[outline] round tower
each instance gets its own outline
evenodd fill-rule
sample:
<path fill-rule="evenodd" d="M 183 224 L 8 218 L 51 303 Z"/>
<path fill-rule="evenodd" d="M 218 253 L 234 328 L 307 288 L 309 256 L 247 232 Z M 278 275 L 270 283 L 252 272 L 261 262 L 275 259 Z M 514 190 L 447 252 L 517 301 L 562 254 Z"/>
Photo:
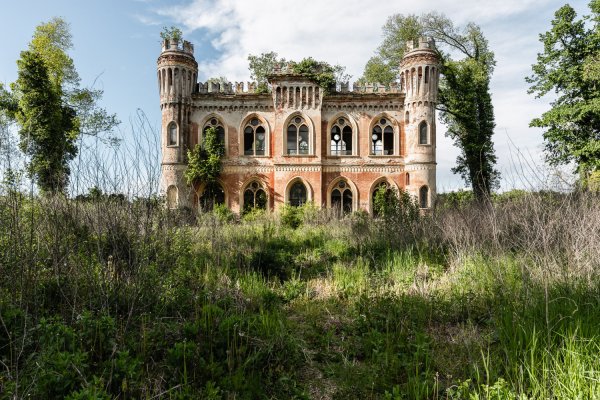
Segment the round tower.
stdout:
<path fill-rule="evenodd" d="M 434 201 L 436 190 L 436 122 L 435 107 L 437 102 L 440 61 L 433 38 L 420 38 L 417 45 L 411 41 L 407 42 L 407 50 L 400 65 L 400 77 L 402 90 L 405 95 L 404 108 L 404 128 L 406 144 L 406 156 L 407 190 L 419 199 L 420 208 L 430 208 Z"/>
<path fill-rule="evenodd" d="M 191 129 L 191 116 L 192 94 L 195 90 L 198 70 L 198 66 L 193 54 L 193 45 L 189 42 L 176 39 L 165 39 L 162 43 L 162 50 L 157 62 L 160 103 L 162 114 L 161 141 L 162 156 L 161 167 L 161 192 L 166 194 L 168 208 L 191 207 L 191 191 L 185 181 L 183 174 L 186 168 L 187 151 L 190 147 Z"/>

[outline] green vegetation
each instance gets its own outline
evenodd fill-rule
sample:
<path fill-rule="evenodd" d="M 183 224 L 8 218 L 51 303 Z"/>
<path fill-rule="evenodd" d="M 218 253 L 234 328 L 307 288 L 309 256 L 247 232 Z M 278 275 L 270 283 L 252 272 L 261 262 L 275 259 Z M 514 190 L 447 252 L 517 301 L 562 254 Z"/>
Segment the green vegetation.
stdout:
<path fill-rule="evenodd" d="M 492 141 L 495 125 L 495 121 L 489 85 L 495 63 L 494 56 L 479 26 L 471 22 L 462 27 L 457 27 L 444 15 L 436 13 L 429 13 L 418 16 L 397 14 L 389 17 L 383 28 L 383 41 L 375 56 L 367 62 L 361 81 L 378 82 L 387 84 L 399 78 L 399 68 L 408 41 L 416 41 L 421 36 L 429 36 L 435 39 L 440 52 L 442 77 L 439 87 L 438 107 L 440 118 L 448 128 L 446 133 L 461 151 L 453 171 L 461 176 L 472 188 L 477 200 L 487 200 L 498 183 L 500 173 L 495 169 L 496 157 Z M 463 57 L 457 60 L 456 55 Z"/>
<path fill-rule="evenodd" d="M 547 159 L 553 164 L 566 164 L 574 162 L 585 186 L 595 174 L 600 173 L 600 67 L 600 1 L 590 1 L 591 15 L 578 19 L 575 10 L 569 5 L 562 6 L 556 13 L 550 30 L 540 35 L 540 40 L 543 44 L 543 52 L 538 54 L 537 63 L 532 66 L 533 74 L 525 80 L 532 85 L 528 91 L 540 97 L 550 92 L 556 93 L 557 97 L 551 104 L 551 109 L 531 121 L 531 126 L 544 128 L 545 147 Z"/>
<path fill-rule="evenodd" d="M 0 398 L 107 398 L 310 399 L 480 399 L 597 398 L 600 394 L 600 333 L 600 264 L 600 201 L 596 194 L 514 193 L 485 206 L 466 199 L 426 217 L 412 212 L 410 202 L 392 208 L 390 199 L 403 194 L 380 195 L 386 211 L 377 220 L 360 211 L 340 221 L 311 205 L 258 215 L 235 222 L 220 211 L 195 215 L 167 210 L 159 203 L 105 195 L 97 189 L 79 201 L 55 197 L 28 198 L 16 191 L 3 189 L 0 199 Z"/>
<path fill-rule="evenodd" d="M 345 73 L 345 67 L 338 65 L 332 66 L 328 63 L 323 61 L 318 61 L 310 57 L 302 59 L 300 62 L 287 61 L 283 58 L 279 59 L 277 53 L 273 52 L 267 52 L 258 56 L 252 55 L 248 56 L 250 74 L 252 79 L 256 80 L 257 84 L 256 93 L 269 93 L 268 76 L 274 73 L 276 64 L 283 68 L 291 67 L 291 73 L 302 75 L 314 81 L 326 92 L 328 92 L 335 89 L 336 82 L 348 82 L 350 76 Z"/>
<path fill-rule="evenodd" d="M 72 48 L 72 39 L 68 25 L 62 18 L 55 18 L 50 21 L 37 26 L 28 50 L 21 52 L 21 58 L 17 61 L 18 71 L 18 80 L 11 85 L 10 93 L 0 85 L 0 113 L 19 124 L 20 150 L 29 156 L 28 171 L 44 194 L 55 194 L 65 191 L 69 182 L 70 170 L 69 162 L 75 157 L 78 151 L 77 141 L 81 135 L 90 135 L 94 136 L 111 131 L 119 122 L 115 115 L 109 114 L 97 105 L 103 91 L 79 87 L 80 80 L 73 61 L 66 52 Z"/>
<path fill-rule="evenodd" d="M 160 37 L 164 40 L 172 40 L 176 42 L 178 42 L 182 39 L 183 35 L 182 31 L 178 28 L 174 26 L 170 26 L 172 27 L 163 27 L 163 29 L 160 34 Z"/>

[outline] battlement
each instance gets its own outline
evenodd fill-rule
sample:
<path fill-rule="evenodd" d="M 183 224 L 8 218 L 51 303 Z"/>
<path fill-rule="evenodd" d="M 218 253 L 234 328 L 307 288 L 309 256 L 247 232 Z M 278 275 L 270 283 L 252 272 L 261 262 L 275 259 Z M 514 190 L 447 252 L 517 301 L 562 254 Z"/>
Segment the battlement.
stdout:
<path fill-rule="evenodd" d="M 184 40 L 172 39 L 165 39 L 162 43 L 162 52 L 169 51 L 177 51 L 185 53 L 193 56 L 194 52 L 194 47 L 192 43 L 188 41 Z"/>
<path fill-rule="evenodd" d="M 257 82 L 226 82 L 228 83 L 206 81 L 208 82 L 201 82 L 196 84 L 196 92 L 202 94 L 207 94 L 211 93 L 218 94 L 254 94 L 258 86 Z M 362 84 L 355 82 L 351 87 L 349 82 L 337 83 L 332 93 L 348 93 L 361 94 L 384 93 L 402 93 L 402 86 L 397 82 L 393 82 L 389 85 L 385 85 L 380 83 L 366 83 Z"/>
<path fill-rule="evenodd" d="M 413 41 L 407 41 L 406 45 L 407 53 L 416 50 L 435 50 L 436 48 L 434 39 L 430 37 L 420 37 L 416 43 Z"/>
<path fill-rule="evenodd" d="M 255 93 L 257 86 L 257 82 L 234 82 L 236 83 L 228 82 L 224 83 L 220 82 L 212 82 L 208 81 L 203 83 L 201 82 L 196 84 L 196 92 L 203 94 L 213 93 L 228 94 L 251 94 Z"/>

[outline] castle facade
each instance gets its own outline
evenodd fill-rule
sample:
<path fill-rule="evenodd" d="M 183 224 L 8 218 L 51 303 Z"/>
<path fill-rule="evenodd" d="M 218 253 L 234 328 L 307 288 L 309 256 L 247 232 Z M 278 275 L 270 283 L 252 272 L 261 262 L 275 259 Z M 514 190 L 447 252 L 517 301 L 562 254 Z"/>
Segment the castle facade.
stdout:
<path fill-rule="evenodd" d="M 223 203 L 235 213 L 256 207 L 273 210 L 284 204 L 299 205 L 309 202 L 346 213 L 361 209 L 372 213 L 374 194 L 380 186 L 405 190 L 416 198 L 421 208 L 430 208 L 436 192 L 436 126 L 435 107 L 438 93 L 439 59 L 432 40 L 423 38 L 416 44 L 410 43 L 400 66 L 400 81 L 386 87 L 374 83 L 363 86 L 342 84 L 334 91 L 327 92 L 306 77 L 292 73 L 285 68 L 276 70 L 269 79 L 271 94 L 257 94 L 253 83 L 242 84 L 197 83 L 198 68 L 191 43 L 165 40 L 158 61 L 158 82 L 162 115 L 161 143 L 162 147 L 161 186 L 169 208 L 206 206 L 208 202 L 204 185 L 188 186 L 184 177 L 187 161 L 187 150 L 202 142 L 203 132 L 213 126 L 226 148 L 218 187 L 211 195 L 212 202 Z"/>

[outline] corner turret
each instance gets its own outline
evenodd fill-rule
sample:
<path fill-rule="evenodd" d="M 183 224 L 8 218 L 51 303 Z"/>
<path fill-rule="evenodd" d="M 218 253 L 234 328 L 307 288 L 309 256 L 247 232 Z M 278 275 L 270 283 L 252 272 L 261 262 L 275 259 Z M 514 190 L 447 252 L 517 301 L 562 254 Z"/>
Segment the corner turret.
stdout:
<path fill-rule="evenodd" d="M 435 186 L 436 142 L 436 119 L 435 110 L 437 102 L 440 65 L 440 58 L 433 38 L 423 37 L 416 43 L 409 41 L 406 46 L 406 50 L 400 65 L 400 79 L 401 91 L 405 94 L 404 107 L 404 125 L 407 147 L 407 153 L 411 156 L 406 160 L 408 164 L 421 167 L 410 173 L 410 185 L 407 189 L 418 199 L 422 208 L 429 208 L 433 204 L 436 190 Z"/>
<path fill-rule="evenodd" d="M 195 59 L 193 45 L 187 41 L 172 38 L 163 40 L 161 52 L 157 62 L 159 92 L 162 115 L 161 144 L 162 151 L 161 174 L 161 191 L 167 195 L 167 206 L 171 208 L 191 206 L 191 192 L 184 180 L 183 174 L 185 170 L 187 150 L 191 147 L 192 124 L 191 123 L 192 95 L 196 89 L 196 85 L 198 70 L 198 64 Z"/>

